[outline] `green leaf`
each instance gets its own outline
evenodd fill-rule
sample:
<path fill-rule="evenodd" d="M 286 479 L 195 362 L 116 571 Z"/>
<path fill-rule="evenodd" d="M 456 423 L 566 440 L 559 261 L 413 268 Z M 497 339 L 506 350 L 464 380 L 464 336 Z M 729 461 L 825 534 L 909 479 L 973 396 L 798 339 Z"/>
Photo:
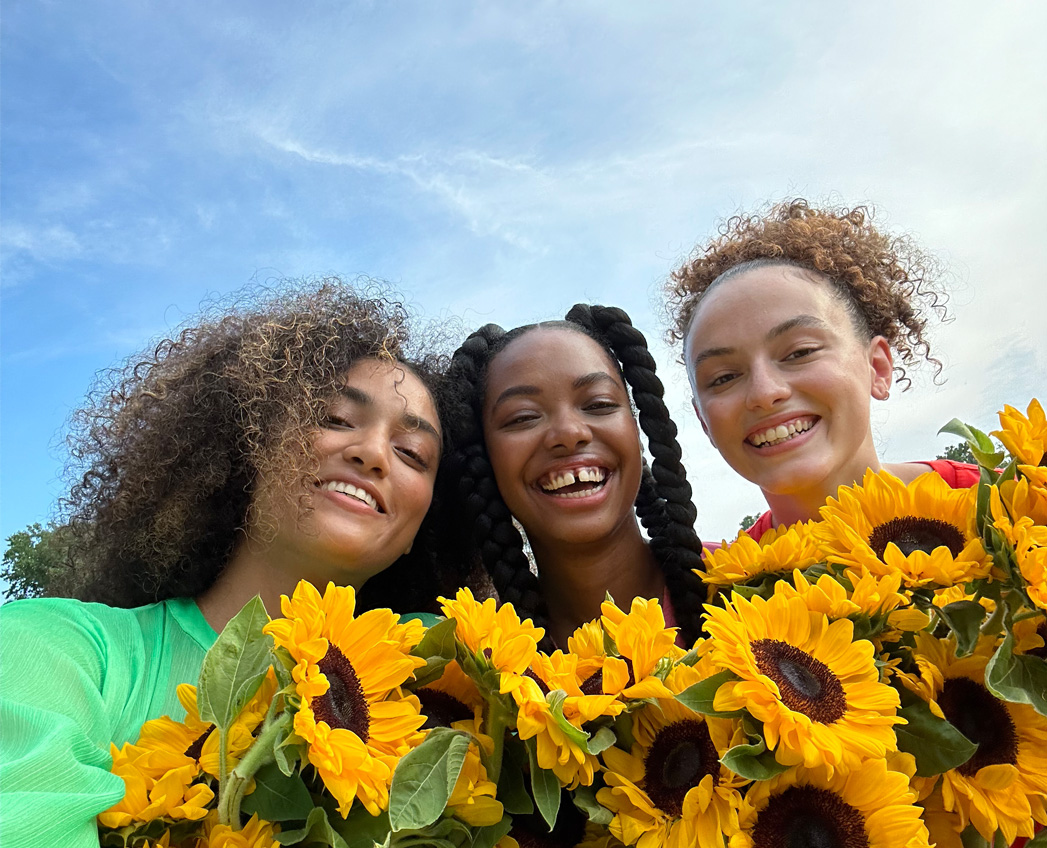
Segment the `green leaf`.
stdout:
<path fill-rule="evenodd" d="M 372 816 L 363 805 L 358 802 L 351 808 L 348 816 L 344 819 L 335 811 L 329 810 L 329 817 L 332 821 L 332 826 L 343 839 L 349 848 L 373 848 L 391 843 L 391 835 L 388 814 L 382 811 L 378 816 Z"/>
<path fill-rule="evenodd" d="M 282 773 L 286 776 L 291 776 L 297 768 L 299 762 L 303 761 L 306 748 L 305 740 L 291 732 L 284 739 L 274 746 L 274 754 L 275 760 Z"/>
<path fill-rule="evenodd" d="M 244 797 L 240 809 L 249 815 L 256 814 L 261 818 L 270 821 L 286 821 L 307 818 L 314 805 L 310 793 L 299 775 L 286 776 L 277 763 L 273 762 L 264 766 L 254 775 L 256 786 L 255 791 Z"/>
<path fill-rule="evenodd" d="M 585 748 L 589 738 L 589 734 L 569 722 L 564 715 L 563 706 L 568 694 L 560 688 L 549 693 L 546 697 L 551 712 L 559 728 L 571 743 L 581 748 Z"/>
<path fill-rule="evenodd" d="M 725 670 L 689 687 L 682 692 L 676 695 L 676 699 L 682 704 L 695 712 L 707 715 L 722 717 L 737 717 L 744 715 L 744 711 L 716 711 L 713 705 L 716 692 L 724 683 L 738 679 L 732 672 Z"/>
<path fill-rule="evenodd" d="M 472 848 L 493 848 L 504 836 L 508 834 L 512 826 L 512 818 L 508 815 L 503 815 L 502 820 L 496 824 L 476 829 L 472 844 Z"/>
<path fill-rule="evenodd" d="M 970 449 L 978 464 L 984 468 L 994 470 L 1002 464 L 1005 457 L 1005 453 L 1001 451 L 994 451 L 986 452 L 973 447 Z"/>
<path fill-rule="evenodd" d="M 954 418 L 938 430 L 938 434 L 946 433 L 958 436 L 973 444 L 978 444 L 973 430 L 958 418 Z"/>
<path fill-rule="evenodd" d="M 525 787 L 524 778 L 527 755 L 523 743 L 515 736 L 507 736 L 503 752 L 502 766 L 498 782 L 496 797 L 501 801 L 506 812 L 513 815 L 528 815 L 534 812 L 534 805 Z"/>
<path fill-rule="evenodd" d="M 980 634 L 979 629 L 986 614 L 986 610 L 979 602 L 971 600 L 960 600 L 948 604 L 940 608 L 938 612 L 955 635 L 957 640 L 956 657 L 966 657 L 973 651 Z"/>
<path fill-rule="evenodd" d="M 1012 633 L 1008 632 L 1003 642 L 989 661 L 985 670 L 985 685 L 996 697 L 1009 702 L 1030 704 L 1040 715 L 1047 715 L 1047 661 L 1039 657 L 1014 653 L 1014 638 Z"/>
<path fill-rule="evenodd" d="M 422 744 L 401 758 L 393 775 L 389 804 L 389 819 L 393 831 L 422 828 L 434 822 L 443 812 L 457 780 L 470 744 L 469 734 L 438 726 L 429 732 Z"/>
<path fill-rule="evenodd" d="M 445 619 L 427 629 L 421 641 L 412 651 L 413 655 L 426 659 L 426 665 L 416 671 L 410 687 L 413 689 L 431 682 L 439 678 L 447 664 L 456 657 L 455 633 L 457 624 L 456 619 Z"/>
<path fill-rule="evenodd" d="M 721 761 L 725 767 L 744 778 L 758 781 L 767 780 L 786 771 L 788 767 L 777 762 L 772 752 L 767 749 L 762 737 L 751 737 L 756 738 L 757 742 L 749 744 L 744 743 L 734 746 L 725 753 Z"/>
<path fill-rule="evenodd" d="M 616 743 L 617 739 L 613 730 L 610 727 L 604 726 L 598 729 L 595 734 L 591 736 L 586 745 L 589 754 L 595 755 L 599 754 Z"/>
<path fill-rule="evenodd" d="M 631 715 L 626 712 L 622 712 L 615 718 L 614 723 L 615 733 L 618 740 L 619 747 L 626 751 L 631 751 L 635 741 L 632 729 L 633 720 Z"/>
<path fill-rule="evenodd" d="M 572 792 L 572 800 L 575 806 L 586 815 L 589 820 L 598 825 L 609 825 L 613 818 L 611 811 L 601 805 L 596 799 L 596 789 L 591 786 L 580 786 Z"/>
<path fill-rule="evenodd" d="M 271 637 L 262 634 L 262 627 L 270 620 L 260 598 L 257 596 L 250 601 L 230 620 L 206 655 L 202 663 L 198 686 L 198 708 L 200 718 L 227 730 L 252 696 L 256 693 L 273 661 Z"/>
<path fill-rule="evenodd" d="M 1042 828 L 1037 834 L 1026 842 L 1026 848 L 1047 848 L 1047 828 Z"/>
<path fill-rule="evenodd" d="M 529 762 L 532 792 L 535 801 L 542 816 L 548 825 L 551 831 L 555 823 L 561 800 L 561 788 L 558 779 L 553 772 L 540 768 L 537 761 L 536 739 L 532 737 L 525 742 Z"/>
<path fill-rule="evenodd" d="M 969 825 L 960 833 L 961 842 L 964 848 L 992 848 L 989 841 L 982 837 L 973 825 Z"/>
<path fill-rule="evenodd" d="M 303 827 L 295 830 L 283 831 L 276 835 L 276 840 L 282 845 L 295 845 L 304 841 L 315 842 L 323 842 L 335 848 L 371 848 L 374 841 L 357 843 L 351 846 L 333 829 L 328 818 L 327 811 L 321 807 L 314 807 L 309 814 Z"/>
<path fill-rule="evenodd" d="M 916 774 L 921 777 L 928 777 L 940 774 L 965 763 L 978 748 L 949 722 L 935 715 L 925 701 L 916 699 L 899 711 L 899 715 L 907 720 L 908 724 L 895 726 L 899 750 L 913 755 L 916 761 Z"/>

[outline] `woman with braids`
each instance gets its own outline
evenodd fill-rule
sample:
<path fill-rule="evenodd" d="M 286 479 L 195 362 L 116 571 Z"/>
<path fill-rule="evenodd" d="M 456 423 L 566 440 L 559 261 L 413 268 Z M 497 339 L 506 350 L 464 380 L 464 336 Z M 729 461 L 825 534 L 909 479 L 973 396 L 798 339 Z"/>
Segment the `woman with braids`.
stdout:
<path fill-rule="evenodd" d="M 621 309 L 577 304 L 562 321 L 525 326 L 507 332 L 491 324 L 472 334 L 454 356 L 448 379 L 458 392 L 459 407 L 447 418 L 454 448 L 448 477 L 457 487 L 466 526 L 501 599 L 546 628 L 552 643 L 562 646 L 577 626 L 598 617 L 607 592 L 620 604 L 628 605 L 635 596 L 668 600 L 666 612 L 681 629 L 681 639 L 692 644 L 698 634 L 703 587 L 692 569 L 701 567 L 701 544 L 694 530 L 695 510 L 680 458 L 680 450 L 646 340 Z M 630 401 L 630 389 L 654 461 L 647 470 Z M 513 518 L 523 527 L 537 566 L 534 576 Z M 650 540 L 642 536 L 637 515 Z"/>
<path fill-rule="evenodd" d="M 870 420 L 870 399 L 887 400 L 895 374 L 909 388 L 905 369 L 924 359 L 941 371 L 940 361 L 932 357 L 925 333 L 929 311 L 945 318 L 944 297 L 934 282 L 935 265 L 907 239 L 879 232 L 867 209 L 815 209 L 802 199 L 773 206 L 765 216 L 732 217 L 672 275 L 667 290 L 675 340 L 683 342 L 683 357 L 691 383 L 694 408 L 709 439 L 734 470 L 760 487 L 770 508 L 748 531 L 756 539 L 772 527 L 817 517 L 819 508 L 840 486 L 860 482 L 867 469 L 886 469 L 907 483 L 932 469 L 957 489 L 978 482 L 977 468 L 945 460 L 882 464 L 876 452 Z"/>
<path fill-rule="evenodd" d="M 204 654 L 227 621 L 256 593 L 272 613 L 302 578 L 323 589 L 329 581 L 362 589 L 358 608 L 424 609 L 450 589 L 425 543 L 412 546 L 430 506 L 443 437 L 434 399 L 438 361 L 408 361 L 406 316 L 400 304 L 381 298 L 368 299 L 336 280 L 237 308 L 186 329 L 128 366 L 95 393 L 95 403 L 80 412 L 72 454 L 84 470 L 68 499 L 66 517 L 73 544 L 66 591 L 78 600 L 57 597 L 14 602 L 2 607 L 0 714 L 4 728 L 2 838 L 10 846 L 98 846 L 95 816 L 121 799 L 126 787 L 110 770 L 110 745 L 133 740 L 144 721 L 164 715 L 182 717 L 175 686 L 196 680 Z"/>

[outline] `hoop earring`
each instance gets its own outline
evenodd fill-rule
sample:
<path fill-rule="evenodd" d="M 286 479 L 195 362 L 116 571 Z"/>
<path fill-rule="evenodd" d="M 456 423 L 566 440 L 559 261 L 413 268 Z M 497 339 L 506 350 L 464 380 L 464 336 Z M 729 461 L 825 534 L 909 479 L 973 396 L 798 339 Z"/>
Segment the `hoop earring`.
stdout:
<path fill-rule="evenodd" d="M 881 399 L 881 400 L 886 401 L 888 400 L 890 396 L 890 392 L 889 390 L 885 390 Z"/>

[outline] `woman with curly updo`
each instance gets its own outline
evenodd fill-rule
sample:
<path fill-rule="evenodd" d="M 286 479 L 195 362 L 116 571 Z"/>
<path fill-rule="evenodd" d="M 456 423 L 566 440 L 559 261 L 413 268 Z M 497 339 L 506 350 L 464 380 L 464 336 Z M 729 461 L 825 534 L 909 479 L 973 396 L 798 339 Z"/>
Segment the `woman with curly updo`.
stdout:
<path fill-rule="evenodd" d="M 709 439 L 733 469 L 761 488 L 770 508 L 748 532 L 757 539 L 769 528 L 817 517 L 819 507 L 842 486 L 860 481 L 867 469 L 885 469 L 907 482 L 933 469 L 954 487 L 965 487 L 978 480 L 975 468 L 946 461 L 882 464 L 875 449 L 870 419 L 871 398 L 887 400 L 895 375 L 908 388 L 906 369 L 925 359 L 940 373 L 941 363 L 932 356 L 925 336 L 929 312 L 945 318 L 944 296 L 935 283 L 936 266 L 907 239 L 878 232 L 867 209 L 815 209 L 802 199 L 773 206 L 765 215 L 732 217 L 721 226 L 718 236 L 695 250 L 690 259 L 672 274 L 667 289 L 675 340 L 683 342 L 683 356 L 692 388 L 694 409 Z"/>
<path fill-rule="evenodd" d="M 359 589 L 359 608 L 425 609 L 456 586 L 422 533 L 443 448 L 436 398 L 441 359 L 409 360 L 407 317 L 399 303 L 365 297 L 335 279 L 203 318 L 103 382 L 74 420 L 73 456 L 81 472 L 65 504 L 72 563 L 62 591 L 82 600 L 51 598 L 13 602 L 2 608 L 0 712 L 4 729 L 2 831 L 5 844 L 24 846 L 98 846 L 95 816 L 124 797 L 123 780 L 110 772 L 110 745 L 133 740 L 144 721 L 164 715 L 183 716 L 175 686 L 196 681 L 203 656 L 227 621 L 257 593 L 271 613 L 279 612 L 279 599 L 305 578 L 321 589 L 330 581 Z"/>
<path fill-rule="evenodd" d="M 701 544 L 693 528 L 696 515 L 673 424 L 663 401 L 663 389 L 644 338 L 621 309 L 576 304 L 565 320 L 525 326 L 507 332 L 491 324 L 472 334 L 454 355 L 448 379 L 458 392 L 458 408 L 446 416 L 452 447 L 447 479 L 456 484 L 467 535 L 471 537 L 501 600 L 547 629 L 549 641 L 563 647 L 576 627 L 599 616 L 607 592 L 625 607 L 636 596 L 668 601 L 666 612 L 689 645 L 697 636 L 704 589 L 692 569 L 701 567 Z M 629 392 L 654 461 L 646 468 Z M 524 530 L 538 570 L 534 575 L 513 518 Z M 641 534 L 637 516 L 647 532 L 649 541 Z"/>

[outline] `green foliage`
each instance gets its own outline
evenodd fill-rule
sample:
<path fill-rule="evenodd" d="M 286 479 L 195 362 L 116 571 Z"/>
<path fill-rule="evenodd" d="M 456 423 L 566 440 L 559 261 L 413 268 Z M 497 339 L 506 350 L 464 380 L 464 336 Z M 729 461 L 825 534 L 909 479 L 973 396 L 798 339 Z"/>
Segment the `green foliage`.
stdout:
<path fill-rule="evenodd" d="M 296 774 L 289 776 L 283 774 L 277 763 L 273 762 L 263 767 L 255 774 L 256 788 L 251 794 L 245 796 L 240 810 L 248 815 L 255 814 L 268 821 L 280 822 L 298 819 L 306 819 L 314 806 L 313 799 L 300 776 Z"/>
<path fill-rule="evenodd" d="M 540 767 L 537 760 L 537 745 L 536 740 L 533 736 L 525 742 L 528 755 L 531 780 L 532 793 L 541 815 L 551 830 L 555 824 L 561 800 L 561 789 L 559 781 L 555 774 Z"/>
<path fill-rule="evenodd" d="M 471 740 L 467 734 L 447 728 L 438 727 L 431 730 L 422 744 L 405 755 L 398 764 L 393 776 L 389 802 L 389 819 L 393 831 L 424 828 L 437 820 L 444 811 L 461 771 Z"/>
<path fill-rule="evenodd" d="M 7 545 L 0 568 L 0 578 L 9 583 L 4 593 L 5 600 L 11 600 L 44 596 L 54 577 L 64 570 L 70 541 L 68 527 L 51 525 L 45 528 L 38 523 L 33 523 L 24 530 L 16 532 L 7 538 Z"/>
<path fill-rule="evenodd" d="M 731 671 L 725 670 L 714 675 L 689 687 L 677 695 L 676 699 L 682 704 L 693 711 L 707 715 L 722 717 L 737 717 L 743 715 L 743 711 L 717 711 L 714 706 L 715 695 L 720 686 L 729 681 L 739 679 Z"/>
<path fill-rule="evenodd" d="M 1047 715 L 1047 664 L 1039 657 L 1014 653 L 1014 638 L 1012 633 L 1008 632 L 1003 642 L 988 663 L 985 670 L 985 686 L 994 695 L 1004 701 L 1030 704 L 1040 715 Z"/>
<path fill-rule="evenodd" d="M 936 608 L 939 614 L 949 627 L 957 639 L 956 656 L 960 658 L 970 655 L 974 649 L 981 634 L 980 627 L 986 615 L 986 610 L 979 602 L 971 600 L 963 600 L 950 603 L 940 608 Z"/>
<path fill-rule="evenodd" d="M 976 461 L 968 443 L 965 441 L 953 445 L 947 446 L 941 454 L 937 455 L 937 459 L 943 459 L 972 464 L 976 464 Z"/>
<path fill-rule="evenodd" d="M 913 697 L 912 702 L 900 710 L 898 714 L 908 722 L 895 728 L 899 750 L 914 755 L 917 775 L 923 777 L 938 775 L 967 761 L 978 748 L 948 721 L 935 715 L 925 701 Z"/>
<path fill-rule="evenodd" d="M 262 628 L 269 620 L 260 598 L 257 596 L 250 601 L 231 619 L 206 655 L 202 664 L 198 688 L 198 707 L 201 720 L 214 722 L 220 729 L 227 730 L 252 696 L 258 691 L 273 661 L 272 639 L 262 633 Z"/>
<path fill-rule="evenodd" d="M 752 514 L 746 515 L 741 519 L 740 526 L 742 530 L 747 530 L 755 524 L 760 517 L 760 513 Z"/>

